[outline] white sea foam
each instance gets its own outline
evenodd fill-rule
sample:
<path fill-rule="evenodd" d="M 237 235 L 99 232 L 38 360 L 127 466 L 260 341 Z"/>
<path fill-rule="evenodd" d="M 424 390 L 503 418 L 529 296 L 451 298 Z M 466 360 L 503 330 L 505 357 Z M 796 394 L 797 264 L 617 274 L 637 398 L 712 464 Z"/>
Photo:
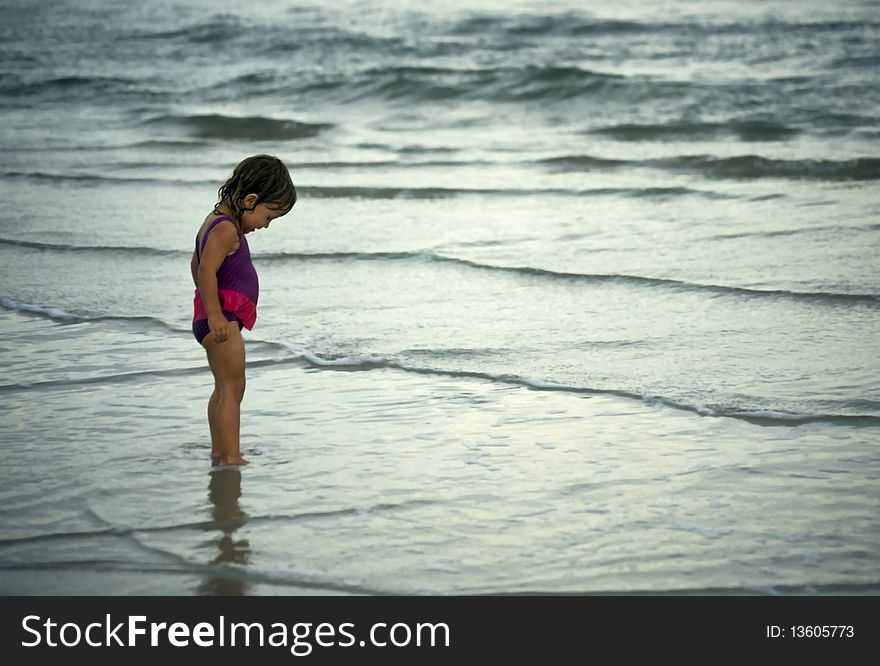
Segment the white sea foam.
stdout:
<path fill-rule="evenodd" d="M 354 367 L 366 365 L 381 365 L 387 363 L 387 359 L 381 356 L 367 354 L 361 355 L 358 354 L 329 359 L 322 357 L 310 352 L 303 352 L 302 357 L 311 363 L 321 366 L 329 367 L 352 366 Z"/>
<path fill-rule="evenodd" d="M 539 389 L 571 390 L 576 390 L 576 387 L 560 383 L 540 379 L 536 379 L 524 377 L 521 381 L 525 384 Z"/>
<path fill-rule="evenodd" d="M 770 410 L 758 410 L 756 411 L 750 411 L 736 412 L 736 416 L 747 418 L 751 418 L 775 420 L 787 421 L 792 420 L 799 420 L 803 418 L 803 415 Z"/>
<path fill-rule="evenodd" d="M 55 320 L 68 321 L 80 321 L 82 317 L 79 317 L 59 308 L 48 307 L 27 303 L 21 303 L 5 297 L 0 297 L 0 306 L 8 310 L 45 316 Z"/>

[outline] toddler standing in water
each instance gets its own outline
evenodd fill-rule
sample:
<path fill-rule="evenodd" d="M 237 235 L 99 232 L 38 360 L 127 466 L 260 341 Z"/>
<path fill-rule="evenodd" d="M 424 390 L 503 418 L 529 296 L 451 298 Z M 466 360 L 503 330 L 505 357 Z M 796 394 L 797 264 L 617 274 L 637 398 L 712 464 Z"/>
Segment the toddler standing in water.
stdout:
<path fill-rule="evenodd" d="M 219 201 L 203 223 L 197 235 L 191 266 L 195 287 L 193 333 L 197 341 L 205 348 L 215 384 L 208 406 L 208 418 L 212 443 L 211 460 L 214 465 L 247 465 L 240 451 L 240 405 L 245 389 L 245 353 L 241 327 L 251 330 L 255 322 L 259 288 L 257 275 L 251 259 L 245 235 L 257 229 L 268 228 L 271 221 L 288 213 L 297 200 L 296 192 L 287 168 L 279 158 L 267 155 L 257 155 L 243 160 L 219 191 Z"/>

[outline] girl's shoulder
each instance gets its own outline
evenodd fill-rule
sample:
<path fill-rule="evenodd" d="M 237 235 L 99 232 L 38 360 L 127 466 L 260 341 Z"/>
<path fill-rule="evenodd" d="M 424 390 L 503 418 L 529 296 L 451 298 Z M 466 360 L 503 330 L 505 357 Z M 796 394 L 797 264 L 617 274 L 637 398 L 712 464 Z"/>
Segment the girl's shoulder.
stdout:
<path fill-rule="evenodd" d="M 206 242 L 206 235 L 210 235 L 213 231 L 219 227 L 224 226 L 231 228 L 230 230 L 234 230 L 237 236 L 233 253 L 238 250 L 240 242 L 240 232 L 234 222 L 227 216 L 216 211 L 211 211 L 206 217 L 198 231 L 196 238 L 197 245 L 200 251 L 203 249 Z"/>

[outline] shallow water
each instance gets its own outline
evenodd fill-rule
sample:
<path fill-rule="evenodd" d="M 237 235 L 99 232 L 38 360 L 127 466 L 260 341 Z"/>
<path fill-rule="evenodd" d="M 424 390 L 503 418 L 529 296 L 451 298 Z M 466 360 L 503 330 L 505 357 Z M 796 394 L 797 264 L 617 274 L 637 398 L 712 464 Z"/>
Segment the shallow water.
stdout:
<path fill-rule="evenodd" d="M 0 439 L 10 462 L 1 470 L 0 593 L 45 594 L 676 592 L 877 594 L 880 413 L 880 229 L 876 4 L 682 2 L 662 10 L 626 1 L 613 10 L 574 3 L 435 3 L 263 4 L 246 12 L 233 2 L 160 2 L 140 8 L 97 0 L 43 7 L 16 1 L 0 6 L 0 186 L 7 214 L 0 219 Z M 301 198 L 291 214 L 249 240 L 262 286 L 257 326 L 250 334 L 242 442 L 256 464 L 243 471 L 210 471 L 204 410 L 211 382 L 203 354 L 190 335 L 192 242 L 220 184 L 240 158 L 259 151 L 275 152 L 289 164 Z"/>
<path fill-rule="evenodd" d="M 875 501 L 880 462 L 871 428 L 817 422 L 791 427 L 708 417 L 613 396 L 532 389 L 483 379 L 422 375 L 381 368 L 369 372 L 320 369 L 298 360 L 253 357 L 245 403 L 245 453 L 255 464 L 243 470 L 210 470 L 202 420 L 210 374 L 173 362 L 189 355 L 189 339 L 133 332 L 108 336 L 101 356 L 89 356 L 91 338 L 62 331 L 77 326 L 7 314 L 0 318 L 5 338 L 13 347 L 20 338 L 62 367 L 64 354 L 77 355 L 80 377 L 2 390 L 6 438 L 18 443 L 4 470 L 2 564 L 5 593 L 226 594 L 442 594 L 606 592 L 722 593 L 876 593 Z M 107 375 L 100 358 L 137 356 L 125 375 Z"/>

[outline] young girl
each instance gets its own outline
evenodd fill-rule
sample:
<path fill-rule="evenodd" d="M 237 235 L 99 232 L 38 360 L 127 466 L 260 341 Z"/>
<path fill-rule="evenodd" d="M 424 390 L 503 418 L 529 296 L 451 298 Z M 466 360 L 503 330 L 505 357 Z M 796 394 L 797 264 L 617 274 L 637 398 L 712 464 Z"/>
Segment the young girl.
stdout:
<path fill-rule="evenodd" d="M 197 235 L 191 266 L 195 287 L 193 333 L 197 341 L 205 348 L 215 384 L 208 406 L 208 418 L 212 443 L 211 460 L 214 465 L 247 465 L 240 451 L 240 405 L 245 389 L 245 354 L 241 328 L 251 329 L 255 323 L 259 288 L 257 275 L 251 259 L 245 235 L 255 230 L 269 227 L 271 221 L 288 213 L 297 200 L 296 192 L 287 168 L 277 157 L 258 155 L 246 159 L 236 166 L 232 175 L 218 191 L 219 201 L 203 223 Z"/>

